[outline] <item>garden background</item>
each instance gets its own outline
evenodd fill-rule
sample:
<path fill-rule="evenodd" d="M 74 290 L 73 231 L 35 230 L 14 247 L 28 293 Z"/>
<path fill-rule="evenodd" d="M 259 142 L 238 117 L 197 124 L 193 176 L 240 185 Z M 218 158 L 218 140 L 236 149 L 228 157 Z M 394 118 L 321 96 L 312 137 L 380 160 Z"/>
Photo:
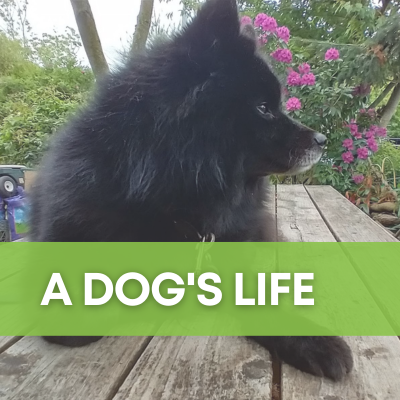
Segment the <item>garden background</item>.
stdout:
<path fill-rule="evenodd" d="M 293 177 L 272 177 L 275 182 L 332 185 L 366 212 L 379 219 L 382 211 L 385 219 L 388 215 L 399 220 L 389 227 L 394 231 L 400 228 L 398 197 L 400 189 L 400 148 L 389 138 L 400 138 L 400 1 L 337 0 L 239 0 L 242 23 L 254 25 L 259 37 L 261 51 L 266 54 L 283 85 L 283 106 L 289 114 L 303 123 L 325 134 L 328 139 L 327 151 L 317 166 L 304 175 Z M 81 104 L 89 98 L 96 79 L 113 67 L 107 64 L 96 27 L 96 16 L 92 12 L 88 0 L 70 0 L 76 19 L 79 33 L 70 27 L 63 32 L 35 33 L 28 19 L 29 0 L 0 0 L 0 164 L 22 164 L 33 167 L 37 164 L 51 136 Z M 132 15 L 133 36 L 128 38 L 129 45 L 121 49 L 121 59 L 143 49 L 157 34 L 167 34 L 170 30 L 165 22 L 174 18 L 171 14 L 164 15 L 162 25 L 154 13 L 154 2 L 179 2 L 182 23 L 192 16 L 201 0 L 141 0 L 140 12 L 136 19 Z M 83 46 L 88 60 L 79 60 L 78 51 Z"/>

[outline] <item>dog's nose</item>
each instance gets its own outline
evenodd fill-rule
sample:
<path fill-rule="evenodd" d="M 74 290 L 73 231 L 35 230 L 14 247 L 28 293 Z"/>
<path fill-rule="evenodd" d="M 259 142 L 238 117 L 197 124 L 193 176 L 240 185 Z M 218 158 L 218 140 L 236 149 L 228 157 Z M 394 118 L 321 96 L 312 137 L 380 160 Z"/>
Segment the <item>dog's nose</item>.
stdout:
<path fill-rule="evenodd" d="M 318 145 L 322 147 L 326 145 L 327 140 L 326 136 L 321 133 L 318 132 L 314 134 L 314 140 Z"/>

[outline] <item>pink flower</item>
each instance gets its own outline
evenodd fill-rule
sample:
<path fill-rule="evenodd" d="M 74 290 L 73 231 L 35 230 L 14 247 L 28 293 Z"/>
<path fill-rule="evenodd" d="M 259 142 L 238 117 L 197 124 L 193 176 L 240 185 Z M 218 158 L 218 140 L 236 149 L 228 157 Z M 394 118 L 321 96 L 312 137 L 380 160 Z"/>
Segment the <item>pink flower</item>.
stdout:
<path fill-rule="evenodd" d="M 361 109 L 360 110 L 360 114 L 365 114 L 366 112 L 367 111 L 363 108 Z"/>
<path fill-rule="evenodd" d="M 375 135 L 378 129 L 379 131 L 379 127 L 376 125 L 371 125 L 369 129 L 370 129 L 370 131 L 374 132 Z"/>
<path fill-rule="evenodd" d="M 378 145 L 375 139 L 372 137 L 367 140 L 367 144 L 371 151 L 373 152 L 377 152 L 378 150 Z"/>
<path fill-rule="evenodd" d="M 331 60 L 337 60 L 339 57 L 339 52 L 338 50 L 334 48 L 331 48 L 327 50 L 325 54 L 325 59 L 326 61 Z"/>
<path fill-rule="evenodd" d="M 358 127 L 356 123 L 352 122 L 346 126 L 350 127 L 349 128 L 352 135 L 355 135 L 358 131 Z"/>
<path fill-rule="evenodd" d="M 359 159 L 367 159 L 368 157 L 368 148 L 366 147 L 361 147 L 357 149 L 357 154 Z"/>
<path fill-rule="evenodd" d="M 255 18 L 254 23 L 255 27 L 262 27 L 264 21 L 268 16 L 265 14 L 263 13 L 259 13 Z"/>
<path fill-rule="evenodd" d="M 268 41 L 268 35 L 266 34 L 261 34 L 259 37 L 259 42 L 261 45 L 265 45 Z"/>
<path fill-rule="evenodd" d="M 252 19 L 248 16 L 243 16 L 240 21 L 242 25 L 252 25 Z"/>
<path fill-rule="evenodd" d="M 368 112 L 369 116 L 374 117 L 375 115 L 375 109 L 369 109 Z"/>
<path fill-rule="evenodd" d="M 364 178 L 365 177 L 361 174 L 357 175 L 354 175 L 352 176 L 353 180 L 356 184 L 361 184 L 363 182 Z"/>
<path fill-rule="evenodd" d="M 309 86 L 315 85 L 315 83 L 316 79 L 314 74 L 312 73 L 308 73 L 304 75 L 303 76 L 301 79 L 301 84 L 304 85 L 311 85 Z"/>
<path fill-rule="evenodd" d="M 361 139 L 362 138 L 362 134 L 360 132 L 356 132 L 354 135 L 355 139 Z"/>
<path fill-rule="evenodd" d="M 300 74 L 292 70 L 289 74 L 287 78 L 287 84 L 290 86 L 297 86 L 301 85 L 301 79 Z"/>
<path fill-rule="evenodd" d="M 367 139 L 374 138 L 375 134 L 375 131 L 370 129 L 371 130 L 369 130 L 365 132 L 365 136 Z"/>
<path fill-rule="evenodd" d="M 345 139 L 342 144 L 344 148 L 345 147 L 348 150 L 353 150 L 353 140 L 351 139 Z"/>
<path fill-rule="evenodd" d="M 345 163 L 349 164 L 354 161 L 354 157 L 351 151 L 346 151 L 348 152 L 345 152 L 341 155 L 342 159 L 344 162 Z"/>
<path fill-rule="evenodd" d="M 264 20 L 261 27 L 265 30 L 264 31 L 273 33 L 276 32 L 278 25 L 274 17 L 267 16 Z"/>
<path fill-rule="evenodd" d="M 284 26 L 277 28 L 276 32 L 277 36 L 285 42 L 288 43 L 290 37 L 290 33 L 289 29 L 285 26 Z"/>
<path fill-rule="evenodd" d="M 376 130 L 376 135 L 380 137 L 386 137 L 387 135 L 387 129 L 384 127 L 378 127 Z"/>
<path fill-rule="evenodd" d="M 305 74 L 309 73 L 311 69 L 309 64 L 305 63 L 304 63 L 302 64 L 298 67 L 298 69 L 300 74 Z"/>
<path fill-rule="evenodd" d="M 286 63 L 290 63 L 292 60 L 292 54 L 290 50 L 288 49 L 283 49 L 279 48 L 272 53 L 271 52 L 271 56 L 278 61 Z"/>
<path fill-rule="evenodd" d="M 299 110 L 301 107 L 301 103 L 299 99 L 295 97 L 290 97 L 286 103 L 286 107 L 287 111 L 292 111 Z"/>

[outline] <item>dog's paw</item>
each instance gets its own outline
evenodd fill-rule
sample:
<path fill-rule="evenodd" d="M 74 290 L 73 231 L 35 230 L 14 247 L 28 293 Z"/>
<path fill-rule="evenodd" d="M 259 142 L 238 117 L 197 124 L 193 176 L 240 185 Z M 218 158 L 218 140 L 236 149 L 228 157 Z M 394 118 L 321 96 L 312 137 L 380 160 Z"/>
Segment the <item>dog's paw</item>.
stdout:
<path fill-rule="evenodd" d="M 342 338 L 338 337 L 324 336 L 326 337 L 250 337 L 265 347 L 273 354 L 277 356 L 283 361 L 297 368 L 302 371 L 318 376 L 327 377 L 335 381 L 339 381 L 348 373 L 352 370 L 353 362 L 352 354 L 350 348 Z"/>
<path fill-rule="evenodd" d="M 69 347 L 81 347 L 97 341 L 101 339 L 103 337 L 99 336 L 43 336 L 44 339 L 49 342 Z"/>
<path fill-rule="evenodd" d="M 277 346 L 277 351 L 278 355 L 284 361 L 303 371 L 314 375 L 327 377 L 335 381 L 339 381 L 348 373 L 352 370 L 353 364 L 353 359 L 351 351 L 346 342 L 341 337 L 295 337 L 289 342 L 289 346 Z"/>

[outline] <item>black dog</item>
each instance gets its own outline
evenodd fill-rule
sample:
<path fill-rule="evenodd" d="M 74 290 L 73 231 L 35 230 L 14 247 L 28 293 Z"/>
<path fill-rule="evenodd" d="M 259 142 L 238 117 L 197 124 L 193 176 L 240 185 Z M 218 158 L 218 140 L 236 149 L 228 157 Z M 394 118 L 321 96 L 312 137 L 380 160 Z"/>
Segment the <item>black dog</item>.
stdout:
<path fill-rule="evenodd" d="M 31 237 L 33 241 L 193 241 L 212 233 L 218 241 L 269 241 L 274 239 L 269 233 L 267 216 L 263 204 L 267 199 L 266 175 L 277 173 L 297 173 L 306 170 L 319 160 L 326 137 L 295 122 L 281 111 L 281 89 L 278 81 L 257 49 L 254 30 L 240 27 L 236 3 L 232 0 L 208 0 L 190 24 L 168 41 L 157 44 L 143 54 L 135 56 L 125 67 L 100 82 L 94 98 L 55 139 L 45 159 L 33 196 Z M 351 352 L 343 340 L 336 337 L 257 337 L 256 340 L 278 354 L 282 359 L 307 372 L 336 379 L 341 379 L 352 366 Z M 78 346 L 100 339 L 96 337 L 47 337 L 50 341 L 72 346 Z"/>

